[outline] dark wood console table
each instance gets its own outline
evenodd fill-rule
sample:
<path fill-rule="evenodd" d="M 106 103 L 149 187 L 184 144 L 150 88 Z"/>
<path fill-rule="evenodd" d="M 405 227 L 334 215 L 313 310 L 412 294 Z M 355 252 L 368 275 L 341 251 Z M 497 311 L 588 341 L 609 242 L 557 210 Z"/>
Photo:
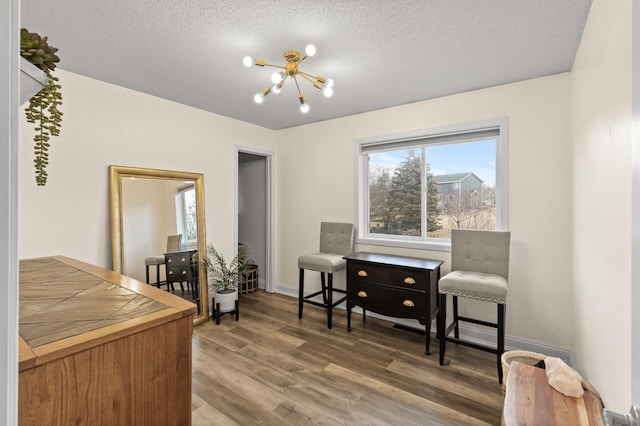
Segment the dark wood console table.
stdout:
<path fill-rule="evenodd" d="M 366 309 L 382 315 L 394 317 L 416 319 L 425 326 L 426 342 L 426 354 L 430 355 L 430 332 L 432 320 L 438 314 L 438 283 L 442 261 L 364 252 L 360 252 L 344 257 L 347 261 L 347 329 L 351 332 L 351 311 L 354 306 L 360 306 L 363 310 L 363 319 L 366 319 Z"/>

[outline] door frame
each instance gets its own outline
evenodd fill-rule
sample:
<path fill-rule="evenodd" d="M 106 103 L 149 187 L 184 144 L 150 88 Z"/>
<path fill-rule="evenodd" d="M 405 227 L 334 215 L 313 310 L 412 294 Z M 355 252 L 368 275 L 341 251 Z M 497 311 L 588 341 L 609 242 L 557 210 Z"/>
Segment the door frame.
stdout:
<path fill-rule="evenodd" d="M 18 248 L 18 150 L 19 80 L 19 0 L 11 0 L 0 3 L 0 57 L 6 58 L 0 65 L 0 188 L 0 274 L 3 284 L 0 289 L 0 366 L 0 424 L 18 424 L 18 358 L 19 324 L 18 315 L 19 301 L 18 295 L 19 291 L 18 280 L 19 271 Z"/>
<path fill-rule="evenodd" d="M 265 291 L 270 293 L 274 292 L 275 251 L 274 234 L 275 229 L 274 222 L 274 181 L 275 157 L 274 152 L 249 146 L 236 145 L 234 154 L 235 158 L 234 189 L 234 247 L 238 246 L 238 214 L 239 210 L 238 206 L 239 196 L 238 180 L 239 164 L 239 157 L 240 153 L 250 154 L 264 157 L 266 161 L 266 247 L 266 254 L 267 272 L 264 276 L 265 280 Z"/>

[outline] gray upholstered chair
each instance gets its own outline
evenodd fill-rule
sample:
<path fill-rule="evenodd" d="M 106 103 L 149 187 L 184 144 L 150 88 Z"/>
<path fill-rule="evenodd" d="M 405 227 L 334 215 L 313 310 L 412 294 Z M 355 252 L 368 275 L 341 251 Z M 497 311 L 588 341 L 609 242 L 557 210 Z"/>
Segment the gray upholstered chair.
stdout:
<path fill-rule="evenodd" d="M 451 237 L 451 272 L 439 279 L 440 307 L 438 319 L 438 334 L 440 341 L 440 366 L 444 363 L 446 340 L 492 353 L 497 354 L 498 379 L 502 384 L 502 375 L 501 356 L 504 351 L 505 321 L 509 265 L 510 243 L 510 231 L 494 231 L 453 229 Z M 497 322 L 493 323 L 459 315 L 458 308 L 458 297 L 462 297 L 495 303 L 497 304 Z M 473 323 L 497 329 L 497 343 L 495 348 L 459 339 L 459 325 L 461 321 Z M 453 296 L 453 321 L 448 327 L 446 323 L 446 309 L 447 295 Z M 453 329 L 455 337 L 448 337 Z"/>
<path fill-rule="evenodd" d="M 346 261 L 343 257 L 353 252 L 354 236 L 354 224 L 322 222 L 320 237 L 320 252 L 311 254 L 303 255 L 298 258 L 299 278 L 299 318 L 302 319 L 303 304 L 308 303 L 325 308 L 327 312 L 327 324 L 330 330 L 332 326 L 332 309 L 346 299 L 346 289 L 333 289 L 333 273 L 346 268 Z M 304 290 L 304 269 L 321 272 L 321 290 L 305 295 Z M 345 295 L 337 300 L 332 299 L 334 291 Z M 310 299 L 321 294 L 322 302 Z M 326 284 L 324 274 L 328 275 Z"/>
<path fill-rule="evenodd" d="M 146 278 L 146 283 L 151 285 L 150 280 L 149 268 L 154 265 L 156 269 L 156 282 L 152 284 L 157 286 L 159 289 L 161 285 L 165 283 L 160 281 L 160 266 L 165 264 L 165 258 L 164 253 L 163 255 L 150 257 L 145 258 Z M 167 237 L 167 253 L 175 252 L 180 250 L 182 234 L 172 235 Z"/>

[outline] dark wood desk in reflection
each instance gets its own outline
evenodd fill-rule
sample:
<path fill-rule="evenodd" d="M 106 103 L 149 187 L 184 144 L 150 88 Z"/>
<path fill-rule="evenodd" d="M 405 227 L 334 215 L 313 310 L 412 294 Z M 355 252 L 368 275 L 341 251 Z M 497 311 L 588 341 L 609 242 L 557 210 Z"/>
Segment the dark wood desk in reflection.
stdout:
<path fill-rule="evenodd" d="M 197 250 L 186 250 L 178 252 L 165 253 L 166 277 L 167 291 L 174 291 L 173 283 L 179 283 L 182 291 L 184 291 L 183 283 L 187 283 L 187 288 L 191 293 L 193 299 L 198 307 L 198 314 L 200 313 L 199 280 L 199 270 L 197 254 Z"/>

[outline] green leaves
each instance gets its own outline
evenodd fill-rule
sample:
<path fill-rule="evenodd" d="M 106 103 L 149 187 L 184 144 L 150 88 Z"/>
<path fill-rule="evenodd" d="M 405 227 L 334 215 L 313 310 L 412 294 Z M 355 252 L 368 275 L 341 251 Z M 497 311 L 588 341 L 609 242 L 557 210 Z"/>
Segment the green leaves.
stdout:
<path fill-rule="evenodd" d="M 224 290 L 237 288 L 242 275 L 245 271 L 248 265 L 253 263 L 251 260 L 246 258 L 248 248 L 243 246 L 235 257 L 228 264 L 221 252 L 217 251 L 210 242 L 207 246 L 207 255 L 202 260 L 202 264 L 207 270 L 209 274 L 213 276 L 215 281 L 209 283 L 214 291 L 222 289 Z"/>
<path fill-rule="evenodd" d="M 21 55 L 34 64 L 40 67 L 45 72 L 48 74 L 55 69 L 56 63 L 60 60 L 56 53 L 58 49 L 48 45 L 48 37 L 41 37 L 36 33 L 31 33 L 27 30 L 23 28 L 21 30 Z"/>
<path fill-rule="evenodd" d="M 34 140 L 34 162 L 36 173 L 36 182 L 38 186 L 46 185 L 48 175 L 45 169 L 49 163 L 49 156 L 48 151 L 50 146 L 49 141 L 51 136 L 59 136 L 63 114 L 59 108 L 62 104 L 61 84 L 58 84 L 59 79 L 51 74 L 59 60 L 55 53 L 59 50 L 48 45 L 46 37 L 42 37 L 23 28 L 21 32 L 21 55 L 35 65 L 39 66 L 49 77 L 49 81 L 45 87 L 30 99 L 25 111 L 27 122 L 36 124 Z"/>

